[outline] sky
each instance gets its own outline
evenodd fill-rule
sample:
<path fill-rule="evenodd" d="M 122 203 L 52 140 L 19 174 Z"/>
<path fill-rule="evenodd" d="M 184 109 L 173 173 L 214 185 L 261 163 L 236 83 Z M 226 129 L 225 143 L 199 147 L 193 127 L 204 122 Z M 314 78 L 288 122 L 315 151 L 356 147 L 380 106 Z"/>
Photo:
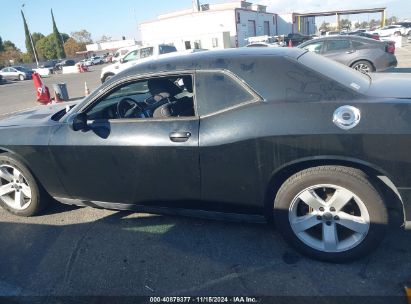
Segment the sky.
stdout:
<path fill-rule="evenodd" d="M 4 40 L 11 40 L 20 50 L 25 51 L 25 39 L 23 23 L 20 11 L 23 5 L 30 32 L 39 32 L 48 36 L 52 31 L 52 24 L 50 11 L 52 8 L 59 32 L 68 34 L 85 29 L 91 33 L 93 40 L 98 40 L 104 35 L 111 37 L 115 40 L 122 37 L 138 39 L 138 23 L 154 19 L 160 14 L 192 7 L 192 0 L 120 0 L 116 1 L 78 0 L 63 1 L 49 0 L 0 0 L 1 7 L 0 22 L 0 36 Z M 275 13 L 292 12 L 312 12 L 332 10 L 387 7 L 387 17 L 394 15 L 402 19 L 411 19 L 411 0 L 290 0 L 248 0 L 250 2 L 267 5 L 267 11 Z M 351 15 L 350 20 L 359 20 L 380 19 L 380 14 Z M 233 2 L 232 0 L 200 0 L 200 4 L 209 3 Z M 318 18 L 316 23 L 321 24 L 324 18 Z M 333 20 L 325 19 L 328 22 Z"/>

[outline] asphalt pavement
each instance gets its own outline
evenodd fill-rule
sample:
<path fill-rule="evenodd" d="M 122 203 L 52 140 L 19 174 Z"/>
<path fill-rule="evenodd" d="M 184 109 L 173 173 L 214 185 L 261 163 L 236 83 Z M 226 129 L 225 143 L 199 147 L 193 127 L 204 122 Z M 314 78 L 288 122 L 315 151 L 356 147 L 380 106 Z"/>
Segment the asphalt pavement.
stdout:
<path fill-rule="evenodd" d="M 268 224 L 231 223 L 182 217 L 162 216 L 75 207 L 56 204 L 45 215 L 31 218 L 18 218 L 0 210 L 0 295 L 46 295 L 70 296 L 83 295 L 130 296 L 135 295 L 158 296 L 186 295 L 231 296 L 245 295 L 262 296 L 344 296 L 348 295 L 367 296 L 396 296 L 400 299 L 405 299 L 403 286 L 411 277 L 409 233 L 399 229 L 391 229 L 385 240 L 377 251 L 364 259 L 351 263 L 338 265 L 313 261 L 298 254 L 286 245 L 276 230 Z"/>

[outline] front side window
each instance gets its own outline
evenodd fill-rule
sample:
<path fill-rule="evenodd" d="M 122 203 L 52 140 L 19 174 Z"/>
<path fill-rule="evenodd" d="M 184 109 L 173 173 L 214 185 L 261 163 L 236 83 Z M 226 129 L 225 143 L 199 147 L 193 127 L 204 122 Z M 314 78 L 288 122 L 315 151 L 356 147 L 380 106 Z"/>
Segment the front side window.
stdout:
<path fill-rule="evenodd" d="M 324 43 L 323 41 L 319 41 L 315 42 L 308 44 L 302 48 L 304 49 L 311 52 L 316 52 L 314 53 L 320 54 L 322 50 Z"/>
<path fill-rule="evenodd" d="M 194 101 L 194 97 L 192 85 L 192 76 L 188 74 L 163 77 L 154 77 L 141 80 L 129 81 L 114 88 L 109 92 L 100 98 L 85 110 L 90 120 L 107 119 L 123 119 L 146 118 L 161 118 L 186 117 L 195 116 Z"/>
<path fill-rule="evenodd" d="M 218 71 L 212 72 L 198 72 L 196 76 L 196 90 L 198 105 L 199 115 L 205 115 L 226 109 L 248 102 L 255 100 L 255 96 L 251 92 L 238 82 L 238 80 L 225 73 Z"/>
<path fill-rule="evenodd" d="M 139 59 L 139 50 L 134 50 L 136 51 L 133 51 L 126 55 L 123 60 L 124 63 L 138 59 Z"/>

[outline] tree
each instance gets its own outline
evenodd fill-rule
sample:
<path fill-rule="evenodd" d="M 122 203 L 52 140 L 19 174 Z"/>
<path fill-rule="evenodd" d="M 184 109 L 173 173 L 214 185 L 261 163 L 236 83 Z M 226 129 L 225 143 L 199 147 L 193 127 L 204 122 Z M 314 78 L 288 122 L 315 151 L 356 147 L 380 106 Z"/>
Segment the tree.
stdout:
<path fill-rule="evenodd" d="M 107 42 L 112 40 L 112 37 L 104 35 L 97 41 L 100 42 Z"/>
<path fill-rule="evenodd" d="M 389 25 L 394 24 L 398 22 L 398 18 L 395 16 L 391 16 L 390 18 L 386 19 L 386 25 Z"/>
<path fill-rule="evenodd" d="M 319 30 L 322 31 L 330 31 L 331 29 L 330 24 L 327 22 L 323 21 L 323 22 L 320 27 Z"/>
<path fill-rule="evenodd" d="M 351 25 L 352 25 L 351 21 L 348 19 L 341 19 L 340 22 L 339 27 L 340 25 L 340 29 L 351 29 Z"/>
<path fill-rule="evenodd" d="M 25 45 L 28 53 L 31 59 L 31 61 L 34 61 L 35 57 L 34 54 L 35 50 L 33 48 L 30 37 L 30 33 L 28 27 L 23 11 L 21 9 L 21 14 L 23 19 L 25 35 Z"/>
<path fill-rule="evenodd" d="M 10 62 L 15 62 L 13 63 L 21 62 L 22 53 L 21 52 L 15 45 L 13 42 L 6 40 L 3 44 L 4 49 L 0 54 L 0 62 L 7 64 L 10 64 Z"/>
<path fill-rule="evenodd" d="M 86 51 L 86 44 L 77 42 L 75 39 L 71 38 L 70 38 L 65 42 L 64 46 L 65 50 L 67 56 L 71 58 L 76 57 L 76 52 L 85 51 Z"/>
<path fill-rule="evenodd" d="M 53 33 L 55 46 L 55 50 L 57 55 L 56 58 L 66 58 L 66 55 L 64 49 L 64 43 L 63 39 L 58 30 L 56 25 L 52 9 L 51 12 L 53 28 Z"/>
<path fill-rule="evenodd" d="M 370 29 L 373 29 L 371 30 L 375 29 L 375 28 L 380 26 L 380 22 L 379 20 L 371 19 L 369 22 L 368 27 L 369 25 Z"/>
<path fill-rule="evenodd" d="M 33 44 L 36 45 L 37 41 L 38 41 L 43 38 L 46 37 L 41 33 L 35 32 L 30 36 L 32 36 Z"/>
<path fill-rule="evenodd" d="M 4 46 L 1 36 L 0 37 L 0 52 L 3 52 L 4 50 Z"/>
<path fill-rule="evenodd" d="M 67 41 L 70 37 L 68 34 L 64 33 L 60 33 L 60 35 L 63 41 L 63 43 L 66 43 Z"/>
<path fill-rule="evenodd" d="M 44 37 L 38 41 L 37 40 L 36 47 L 37 51 L 40 59 L 45 60 L 54 59 L 58 57 L 56 46 L 55 36 L 53 32 L 52 34 L 48 35 L 49 36 Z"/>
<path fill-rule="evenodd" d="M 77 42 L 82 43 L 89 44 L 93 42 L 91 38 L 91 33 L 90 33 L 86 30 L 83 29 L 83 30 L 75 32 L 73 32 L 70 34 L 72 38 L 76 40 Z"/>

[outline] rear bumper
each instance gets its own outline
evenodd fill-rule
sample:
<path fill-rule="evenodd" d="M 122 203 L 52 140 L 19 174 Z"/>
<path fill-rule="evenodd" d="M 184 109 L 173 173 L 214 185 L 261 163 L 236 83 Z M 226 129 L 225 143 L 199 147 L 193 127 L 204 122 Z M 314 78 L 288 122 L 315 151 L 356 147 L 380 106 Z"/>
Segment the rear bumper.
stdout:
<path fill-rule="evenodd" d="M 396 56 L 388 53 L 385 54 L 374 63 L 375 64 L 376 72 L 380 72 L 384 71 L 388 69 L 397 67 L 398 63 Z"/>

